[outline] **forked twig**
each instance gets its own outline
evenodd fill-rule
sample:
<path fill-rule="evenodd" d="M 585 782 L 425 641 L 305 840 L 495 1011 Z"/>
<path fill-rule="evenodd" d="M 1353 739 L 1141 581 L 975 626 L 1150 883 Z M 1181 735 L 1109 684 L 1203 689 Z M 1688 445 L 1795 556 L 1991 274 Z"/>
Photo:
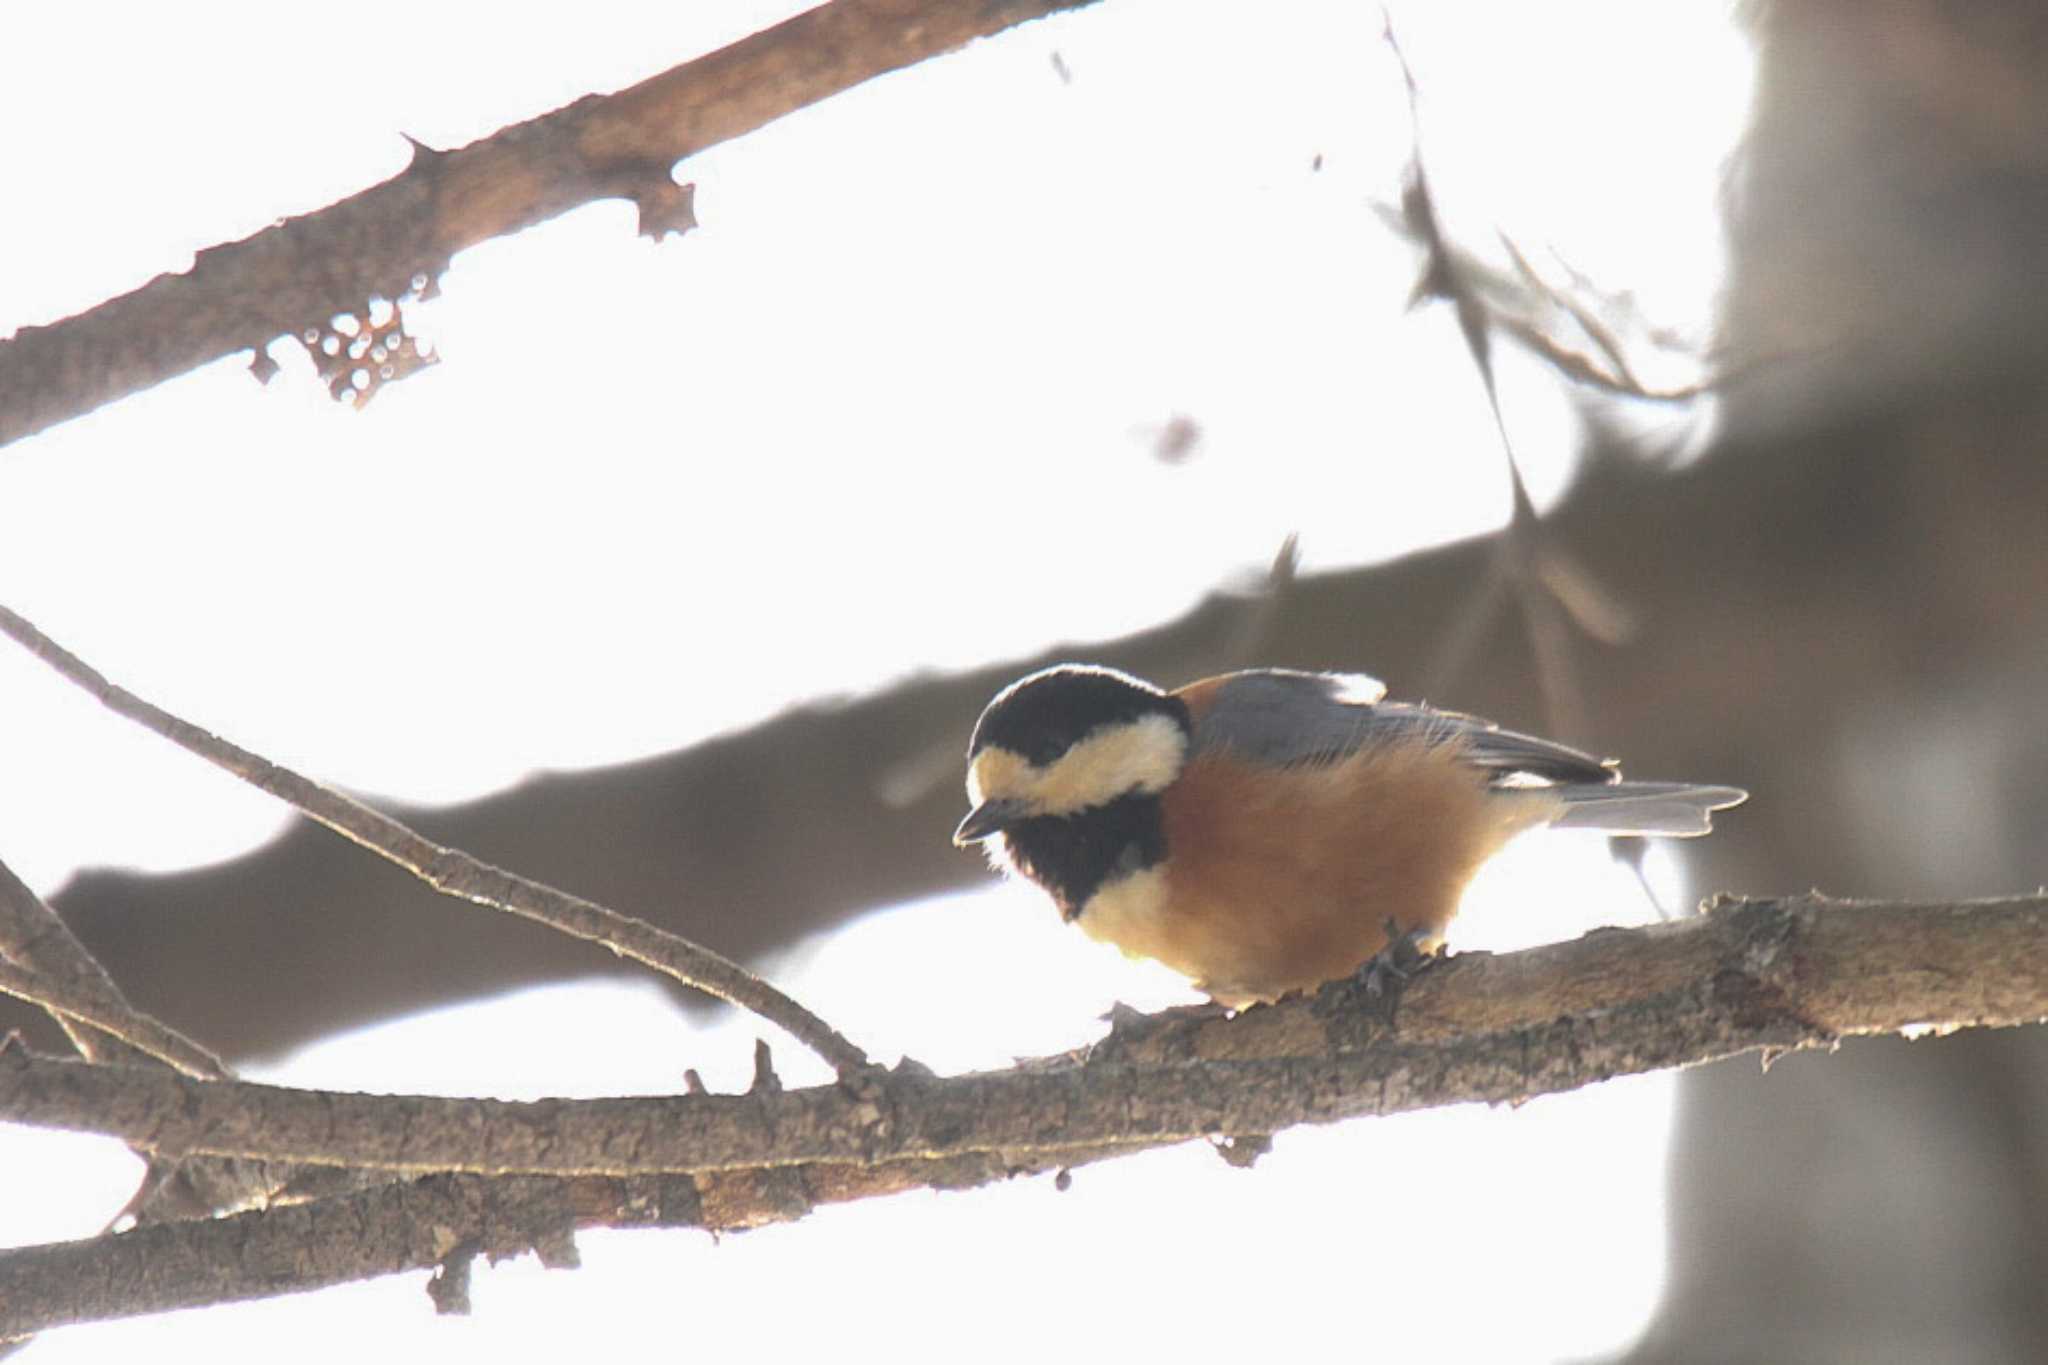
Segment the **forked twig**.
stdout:
<path fill-rule="evenodd" d="M 133 1007 L 98 962 L 57 915 L 4 861 L 0 861 L 0 991 L 37 1005 L 50 1012 L 84 1057 L 97 1061 L 129 1062 L 122 1044 L 199 1078 L 221 1078 L 229 1073 L 219 1058 L 197 1043 Z"/>
<path fill-rule="evenodd" d="M 1553 727 L 1572 735 L 1580 731 L 1576 689 L 1571 678 L 1567 620 L 1611 644 L 1630 627 L 1627 610 L 1564 550 L 1543 544 L 1539 516 L 1527 491 L 1501 405 L 1491 342 L 1496 326 L 1519 335 L 1486 296 L 1471 264 L 1453 249 L 1441 225 L 1422 156 L 1420 94 L 1412 68 L 1387 15 L 1382 35 L 1400 67 L 1409 103 L 1413 143 L 1401 210 L 1402 228 L 1425 250 L 1425 265 L 1411 296 L 1411 305 L 1434 299 L 1450 303 L 1488 402 L 1509 474 L 1513 501 L 1510 521 L 1500 534 L 1497 553 L 1462 620 L 1452 626 L 1426 679 L 1429 694 L 1439 692 L 1459 671 L 1504 602 L 1514 602 L 1526 627 L 1540 687 Z M 1513 253 L 1518 266 L 1534 277 L 1519 253 Z M 1615 363 L 1627 375 L 1616 346 Z"/>
<path fill-rule="evenodd" d="M 201 1079 L 220 1078 L 227 1074 L 219 1060 L 196 1043 L 171 1028 L 116 1001 L 99 998 L 85 998 L 54 983 L 34 971 L 0 959 L 0 992 L 34 1004 L 61 1018 L 98 1029 L 187 1074 Z"/>

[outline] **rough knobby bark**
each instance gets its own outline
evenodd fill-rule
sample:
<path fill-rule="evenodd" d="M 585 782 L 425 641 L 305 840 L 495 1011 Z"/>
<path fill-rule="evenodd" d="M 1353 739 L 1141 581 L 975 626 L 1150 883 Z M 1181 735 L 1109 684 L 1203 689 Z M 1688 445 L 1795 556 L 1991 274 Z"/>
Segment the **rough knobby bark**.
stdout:
<path fill-rule="evenodd" d="M 1121 1027 L 1091 1053 L 1031 1061 L 1007 1071 L 939 1079 L 912 1065 L 791 1092 L 765 1080 L 749 1093 L 527 1103 L 317 1092 L 38 1057 L 15 1045 L 0 1051 L 0 1118 L 117 1135 L 162 1155 L 206 1153 L 374 1168 L 430 1177 L 278 1209 L 0 1254 L 0 1336 L 91 1318 L 275 1293 L 531 1246 L 560 1262 L 565 1231 L 574 1225 L 745 1227 L 802 1216 L 812 1205 L 921 1187 L 957 1188 L 1203 1136 L 1268 1134 L 1290 1126 L 1470 1101 L 1513 1102 L 1628 1073 L 1703 1062 L 1745 1051 L 1830 1047 L 1845 1035 L 2016 1024 L 2048 1017 L 2048 897 L 1953 905 L 1862 904 L 1821 899 L 1729 901 L 1690 921 L 1594 932 L 1574 941 L 1512 954 L 1460 954 L 1423 973 L 1402 996 L 1393 1030 L 1357 981 L 1229 1018 L 1177 1018 Z M 337 1250 L 322 1220 L 345 1221 L 353 1246 Z"/>

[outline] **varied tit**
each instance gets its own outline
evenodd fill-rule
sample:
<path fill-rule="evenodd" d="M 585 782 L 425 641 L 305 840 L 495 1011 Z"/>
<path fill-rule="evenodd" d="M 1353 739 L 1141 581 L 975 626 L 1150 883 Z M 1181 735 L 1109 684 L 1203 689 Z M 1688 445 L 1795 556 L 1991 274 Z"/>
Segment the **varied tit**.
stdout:
<path fill-rule="evenodd" d="M 970 739 L 967 787 L 972 809 L 953 836 L 960 846 L 987 840 L 993 858 L 1050 892 L 1063 917 L 1132 956 L 1153 958 L 1186 975 L 1218 1002 L 1238 1008 L 1350 975 L 1387 946 L 1390 926 L 1419 946 L 1436 947 L 1475 871 L 1515 834 L 1538 825 L 1684 837 L 1709 833 L 1711 812 L 1741 803 L 1747 794 L 1733 787 L 1623 780 L 1613 762 L 1456 713 L 1382 700 L 1384 688 L 1370 677 L 1262 669 L 1209 678 L 1170 692 L 1109 668 L 1064 664 L 1029 675 L 1000 692 L 983 712 Z"/>

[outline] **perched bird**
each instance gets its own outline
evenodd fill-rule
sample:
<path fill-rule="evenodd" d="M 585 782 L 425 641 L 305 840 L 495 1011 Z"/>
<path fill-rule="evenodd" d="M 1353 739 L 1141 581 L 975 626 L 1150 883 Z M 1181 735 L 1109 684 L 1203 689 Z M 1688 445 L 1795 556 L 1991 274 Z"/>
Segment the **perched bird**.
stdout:
<path fill-rule="evenodd" d="M 1189 977 L 1217 1002 L 1238 1008 L 1353 974 L 1389 944 L 1389 930 L 1418 946 L 1437 946 L 1476 870 L 1517 833 L 1539 825 L 1685 837 L 1709 833 L 1711 812 L 1739 804 L 1747 794 L 1733 787 L 1622 780 L 1613 762 L 1462 714 L 1382 700 L 1385 688 L 1371 677 L 1265 669 L 1228 673 L 1169 692 L 1110 668 L 1063 664 L 1031 674 L 1001 691 L 981 715 L 970 740 L 967 788 L 972 808 L 955 833 L 955 844 L 989 843 L 992 859 L 1045 888 L 1065 919 L 1132 956 L 1153 958 Z"/>

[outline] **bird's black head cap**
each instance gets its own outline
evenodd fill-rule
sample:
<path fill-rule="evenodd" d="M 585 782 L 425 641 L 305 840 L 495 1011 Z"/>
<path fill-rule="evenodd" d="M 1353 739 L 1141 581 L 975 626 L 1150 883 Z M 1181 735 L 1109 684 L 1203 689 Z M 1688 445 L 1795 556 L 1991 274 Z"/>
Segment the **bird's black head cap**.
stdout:
<path fill-rule="evenodd" d="M 969 744 L 969 758 L 992 746 L 1007 749 L 1038 765 L 1049 764 L 1085 737 L 1099 729 L 1156 715 L 1168 716 L 1184 730 L 1191 730 L 1192 722 L 1186 704 L 1147 682 L 1111 668 L 1064 663 L 1028 675 L 1003 690 L 991 702 L 978 721 Z"/>

